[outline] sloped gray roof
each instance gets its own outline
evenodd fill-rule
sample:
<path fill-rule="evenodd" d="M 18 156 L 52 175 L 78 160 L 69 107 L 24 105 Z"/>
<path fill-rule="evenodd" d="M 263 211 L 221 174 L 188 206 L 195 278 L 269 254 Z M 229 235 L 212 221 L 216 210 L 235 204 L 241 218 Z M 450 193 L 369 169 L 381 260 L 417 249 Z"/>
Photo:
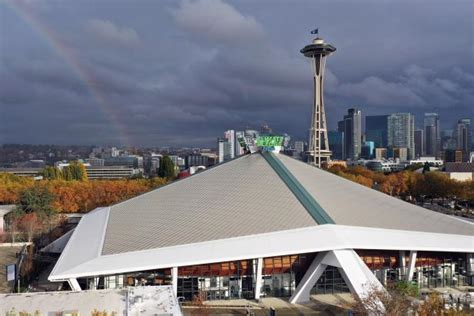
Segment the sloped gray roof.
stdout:
<path fill-rule="evenodd" d="M 468 162 L 447 162 L 445 166 L 446 170 L 446 172 L 465 172 L 470 173 L 468 172 L 474 173 L 474 163 Z"/>
<path fill-rule="evenodd" d="M 203 172 L 173 183 L 111 207 L 102 253 L 104 255 L 185 244 L 306 227 L 318 225 L 315 221 L 276 173 L 260 154 L 247 155 L 215 167 Z"/>
<path fill-rule="evenodd" d="M 344 225 L 428 232 L 467 235 L 474 235 L 474 225 L 443 214 L 420 207 L 358 184 L 323 170 L 311 166 L 307 164 L 284 155 L 278 154 L 278 158 L 305 189 L 309 192 L 336 224 Z"/>

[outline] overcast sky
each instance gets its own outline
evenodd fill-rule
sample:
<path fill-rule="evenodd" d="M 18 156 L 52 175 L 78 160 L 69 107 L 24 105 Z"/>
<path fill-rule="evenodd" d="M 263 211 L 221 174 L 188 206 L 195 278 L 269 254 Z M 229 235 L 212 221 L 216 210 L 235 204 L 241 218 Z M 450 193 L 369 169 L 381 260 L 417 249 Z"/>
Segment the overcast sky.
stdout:
<path fill-rule="evenodd" d="M 359 107 L 365 115 L 412 112 L 420 123 L 424 112 L 439 111 L 443 128 L 452 128 L 460 117 L 474 118 L 474 1 L 309 1 L 241 0 L 237 1 L 53 0 L 0 0 L 0 143 L 61 144 L 97 144 L 155 146 L 215 146 L 215 140 L 227 129 L 240 129 L 268 124 L 277 132 L 287 132 L 296 139 L 306 139 L 310 122 L 312 81 L 309 63 L 298 51 L 312 40 L 311 29 L 318 27 L 323 38 L 337 48 L 336 53 L 328 58 L 324 101 L 331 130 L 349 107 Z"/>

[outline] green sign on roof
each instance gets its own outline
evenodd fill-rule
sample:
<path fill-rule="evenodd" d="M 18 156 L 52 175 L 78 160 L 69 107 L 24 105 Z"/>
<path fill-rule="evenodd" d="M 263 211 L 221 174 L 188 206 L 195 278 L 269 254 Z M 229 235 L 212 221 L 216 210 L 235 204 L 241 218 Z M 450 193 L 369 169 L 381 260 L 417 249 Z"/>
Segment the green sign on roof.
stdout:
<path fill-rule="evenodd" d="M 256 141 L 256 145 L 259 147 L 271 147 L 273 148 L 278 146 L 282 146 L 284 141 L 284 137 L 283 136 L 273 135 L 262 135 L 258 137 Z"/>

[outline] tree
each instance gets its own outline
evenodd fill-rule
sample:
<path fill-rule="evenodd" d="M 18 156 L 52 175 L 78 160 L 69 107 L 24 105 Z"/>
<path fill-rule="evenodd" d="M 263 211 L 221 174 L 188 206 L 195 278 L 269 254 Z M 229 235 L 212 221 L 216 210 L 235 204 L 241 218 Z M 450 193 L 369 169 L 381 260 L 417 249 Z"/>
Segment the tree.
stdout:
<path fill-rule="evenodd" d="M 166 155 L 160 160 L 160 164 L 158 172 L 159 177 L 165 178 L 169 180 L 174 179 L 176 175 L 175 167 L 173 162 L 170 158 L 170 157 Z"/>
<path fill-rule="evenodd" d="M 41 232 L 42 226 L 42 224 L 36 213 L 28 213 L 19 218 L 19 227 L 24 233 L 25 231 L 28 241 L 28 242 L 32 242 L 34 237 L 37 233 Z"/>
<path fill-rule="evenodd" d="M 70 162 L 69 166 L 64 167 L 62 171 L 63 177 L 64 180 L 68 181 L 75 180 L 82 181 L 86 181 L 87 179 L 87 172 L 83 164 L 77 161 L 72 161 L 74 162 Z"/>
<path fill-rule="evenodd" d="M 62 178 L 62 174 L 60 169 L 52 166 L 46 166 L 42 171 L 42 175 L 44 179 L 51 180 L 55 180 L 60 179 Z"/>
<path fill-rule="evenodd" d="M 11 238 L 11 242 L 14 243 L 16 242 L 16 238 L 18 234 L 20 229 L 19 225 L 21 217 L 24 214 L 21 209 L 17 208 L 16 207 L 13 211 L 8 214 L 7 215 L 6 219 L 8 224 L 8 230 L 10 234 Z"/>
<path fill-rule="evenodd" d="M 423 174 L 429 172 L 430 170 L 430 164 L 427 162 L 425 162 L 424 166 L 423 164 L 423 168 L 422 172 Z"/>
<path fill-rule="evenodd" d="M 46 186 L 43 186 L 39 184 L 35 184 L 35 185 L 22 191 L 20 194 L 20 197 L 18 206 L 20 210 L 26 213 L 30 213 L 35 212 L 40 216 L 44 216 L 48 217 L 52 215 L 53 211 L 52 204 L 54 198 Z"/>

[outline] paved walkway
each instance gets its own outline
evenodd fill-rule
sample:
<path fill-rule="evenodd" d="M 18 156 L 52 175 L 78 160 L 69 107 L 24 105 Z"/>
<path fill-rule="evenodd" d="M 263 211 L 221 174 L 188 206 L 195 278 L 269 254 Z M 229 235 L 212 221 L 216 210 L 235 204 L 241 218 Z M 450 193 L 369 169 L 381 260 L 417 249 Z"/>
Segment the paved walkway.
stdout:
<path fill-rule="evenodd" d="M 269 315 L 270 309 L 274 308 L 277 316 L 284 315 L 347 315 L 349 305 L 353 302 L 352 298 L 350 294 L 326 294 L 324 295 L 313 295 L 310 302 L 303 304 L 290 304 L 287 298 L 275 298 L 273 297 L 263 298 L 259 301 L 241 299 L 235 300 L 207 301 L 204 306 L 199 307 L 189 306 L 182 306 L 183 315 L 247 315 L 248 310 L 256 316 L 265 315 Z"/>

